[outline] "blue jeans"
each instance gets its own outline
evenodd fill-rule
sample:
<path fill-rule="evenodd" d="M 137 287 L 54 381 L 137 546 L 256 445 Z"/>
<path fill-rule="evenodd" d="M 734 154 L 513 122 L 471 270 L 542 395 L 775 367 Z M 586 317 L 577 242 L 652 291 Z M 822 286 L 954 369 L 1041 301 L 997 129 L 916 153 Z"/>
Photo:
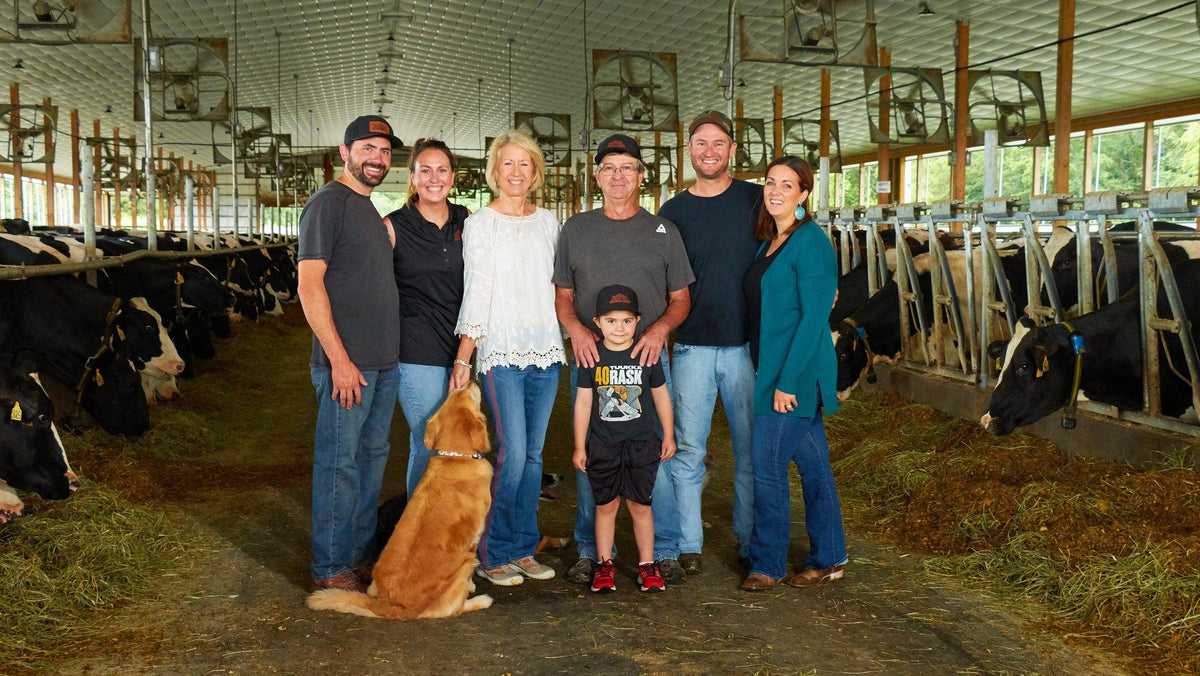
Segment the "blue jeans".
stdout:
<path fill-rule="evenodd" d="M 748 346 L 695 346 L 676 343 L 673 352 L 673 401 L 677 453 L 671 464 L 671 477 L 678 507 L 681 536 L 679 548 L 682 553 L 701 553 L 703 541 L 703 520 L 701 514 L 701 501 L 707 446 L 716 399 L 719 393 L 730 429 L 735 469 L 734 486 L 733 530 L 739 546 L 739 556 L 749 556 L 749 543 L 754 522 L 753 505 L 754 478 L 751 460 L 751 436 L 754 416 L 753 403 L 755 373 Z"/>
<path fill-rule="evenodd" d="M 755 415 L 753 432 L 754 508 L 755 521 L 750 543 L 751 571 L 778 580 L 786 575 L 791 532 L 790 492 L 788 470 L 790 463 L 795 462 L 801 478 L 809 545 L 805 568 L 826 569 L 846 562 L 847 558 L 840 507 L 829 459 L 829 452 L 822 418 L 819 413 L 816 417 L 798 417 L 771 415 Z"/>
<path fill-rule="evenodd" d="M 480 541 L 479 558 L 485 568 L 492 568 L 532 555 L 540 541 L 537 517 L 541 487 L 543 445 L 560 378 L 559 364 L 548 368 L 528 367 L 494 367 L 482 375 L 483 391 L 489 405 L 496 434 L 495 469 L 491 485 L 492 503 Z"/>
<path fill-rule="evenodd" d="M 342 574 L 362 562 L 369 552 L 375 533 L 379 493 L 389 451 L 389 435 L 396 399 L 398 373 L 396 368 L 362 373 L 368 384 L 361 388 L 361 403 L 345 409 L 331 398 L 333 388 L 330 370 L 313 368 L 310 374 L 319 405 L 314 441 L 312 507 L 312 537 L 313 559 L 311 573 L 314 579 L 323 579 Z"/>
<path fill-rule="evenodd" d="M 400 363 L 399 368 L 398 400 L 410 430 L 406 483 L 407 495 L 412 496 L 426 468 L 431 453 L 424 443 L 427 421 L 440 406 L 447 396 L 452 369 L 440 366 L 406 363 Z"/>
<path fill-rule="evenodd" d="M 671 465 L 675 462 L 674 458 L 659 464 L 652 495 L 652 509 L 655 531 L 654 558 L 657 562 L 666 559 L 677 559 L 679 555 L 679 523 L 674 491 L 670 476 Z M 577 499 L 574 535 L 577 545 L 579 557 L 598 561 L 595 534 L 595 501 L 586 474 L 576 470 Z M 573 412 L 578 372 L 578 366 L 572 365 L 570 373 L 571 404 Z M 671 369 L 665 349 L 661 358 L 669 392 L 672 385 Z M 614 541 L 612 556 L 616 558 L 616 545 Z"/>

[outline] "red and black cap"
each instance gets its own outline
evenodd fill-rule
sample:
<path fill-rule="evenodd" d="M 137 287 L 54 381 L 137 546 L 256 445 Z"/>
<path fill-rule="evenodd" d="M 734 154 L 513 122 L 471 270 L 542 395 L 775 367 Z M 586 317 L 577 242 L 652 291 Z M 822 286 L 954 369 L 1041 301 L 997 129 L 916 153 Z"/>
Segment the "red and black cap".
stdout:
<path fill-rule="evenodd" d="M 641 160 L 641 152 L 637 141 L 631 137 L 623 134 L 613 134 L 599 143 L 595 157 L 595 163 L 598 165 L 605 156 L 616 153 L 627 153 L 640 160 Z"/>
<path fill-rule="evenodd" d="M 401 140 L 393 134 L 391 125 L 382 117 L 374 115 L 365 115 L 357 118 L 346 128 L 344 136 L 344 145 L 349 146 L 355 141 L 371 137 L 380 137 L 388 139 L 393 150 L 402 145 Z"/>
<path fill-rule="evenodd" d="M 600 317 L 609 312 L 619 310 L 626 310 L 640 316 L 637 294 L 631 288 L 621 285 L 610 285 L 602 289 L 598 294 L 596 306 L 596 317 Z"/>

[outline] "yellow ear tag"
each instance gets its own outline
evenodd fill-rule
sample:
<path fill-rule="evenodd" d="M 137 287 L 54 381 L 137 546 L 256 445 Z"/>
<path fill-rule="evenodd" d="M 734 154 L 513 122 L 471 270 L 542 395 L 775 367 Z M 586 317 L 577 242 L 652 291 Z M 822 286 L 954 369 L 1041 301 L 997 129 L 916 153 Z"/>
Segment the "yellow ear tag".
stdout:
<path fill-rule="evenodd" d="M 123 331 L 124 330 L 119 327 L 118 326 L 116 331 L 117 335 L 120 340 L 125 340 L 126 337 Z"/>
<path fill-rule="evenodd" d="M 995 360 L 995 370 L 1000 371 L 1002 370 L 1001 358 L 997 357 Z"/>
<path fill-rule="evenodd" d="M 177 272 L 175 283 L 180 285 L 184 283 L 184 279 L 181 273 L 182 272 Z"/>
<path fill-rule="evenodd" d="M 23 420 L 23 414 L 19 402 L 14 402 L 11 412 L 10 417 L 11 420 L 19 422 Z"/>
<path fill-rule="evenodd" d="M 94 381 L 98 387 L 104 387 L 104 380 L 102 376 L 98 370 L 94 374 Z"/>
<path fill-rule="evenodd" d="M 1048 357 L 1044 356 L 1041 370 L 1044 372 L 1049 370 Z"/>

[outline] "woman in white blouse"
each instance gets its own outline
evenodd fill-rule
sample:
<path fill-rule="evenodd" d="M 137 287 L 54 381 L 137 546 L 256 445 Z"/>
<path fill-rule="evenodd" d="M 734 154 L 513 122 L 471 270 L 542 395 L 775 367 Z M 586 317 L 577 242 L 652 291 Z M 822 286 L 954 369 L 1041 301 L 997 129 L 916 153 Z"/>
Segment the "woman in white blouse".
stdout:
<path fill-rule="evenodd" d="M 527 134 L 510 130 L 496 137 L 489 151 L 485 176 L 496 199 L 466 219 L 464 234 L 465 291 L 455 332 L 461 337 L 450 384 L 452 390 L 465 386 L 469 379 L 473 352 L 496 432 L 496 464 L 492 487 L 492 505 L 480 542 L 477 575 L 499 585 L 519 585 L 524 578 L 551 579 L 555 570 L 536 561 L 533 555 L 540 538 L 537 515 L 541 485 L 543 445 L 565 355 L 554 307 L 555 289 L 551 281 L 559 225 L 552 213 L 527 202 L 526 195 L 543 183 L 544 159 L 539 147 Z"/>

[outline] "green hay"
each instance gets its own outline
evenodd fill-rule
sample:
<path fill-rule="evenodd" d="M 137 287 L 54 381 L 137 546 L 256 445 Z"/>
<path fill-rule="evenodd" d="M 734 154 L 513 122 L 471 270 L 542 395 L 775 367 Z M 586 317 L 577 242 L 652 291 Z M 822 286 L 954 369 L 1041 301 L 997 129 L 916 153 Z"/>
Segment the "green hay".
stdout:
<path fill-rule="evenodd" d="M 198 547 L 199 537 L 157 510 L 128 504 L 118 493 L 90 482 L 68 500 L 55 503 L 31 499 L 29 513 L 0 529 L 0 616 L 5 619 L 5 631 L 0 632 L 0 662 L 14 667 L 35 668 L 39 659 L 64 652 L 89 639 L 91 622 L 80 622 L 90 610 L 112 607 L 124 601 L 147 596 L 147 586 L 166 572 L 187 566 L 183 552 Z"/>

